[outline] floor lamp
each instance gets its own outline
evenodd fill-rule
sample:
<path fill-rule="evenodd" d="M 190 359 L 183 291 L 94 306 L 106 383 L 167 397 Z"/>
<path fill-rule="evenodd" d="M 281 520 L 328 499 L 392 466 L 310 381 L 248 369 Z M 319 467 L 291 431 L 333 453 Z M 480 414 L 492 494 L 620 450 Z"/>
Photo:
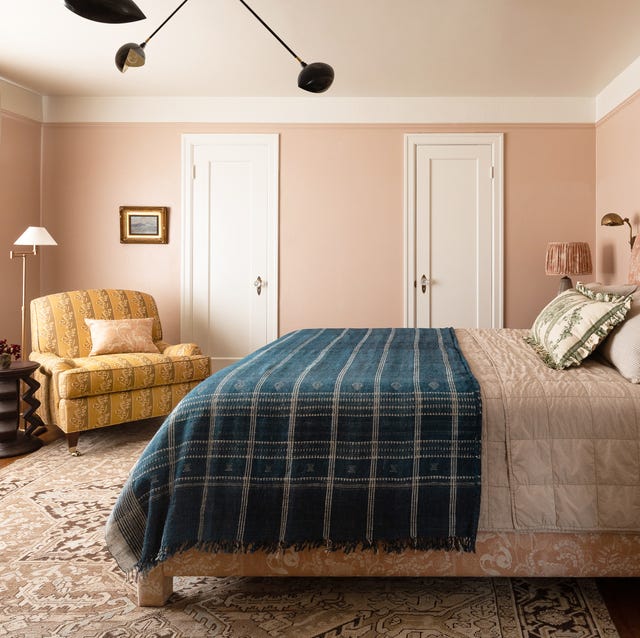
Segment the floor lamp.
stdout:
<path fill-rule="evenodd" d="M 31 245 L 32 249 L 28 251 L 10 251 L 10 258 L 13 259 L 18 257 L 22 257 L 22 299 L 21 322 L 21 356 L 23 360 L 27 359 L 25 348 L 25 336 L 26 288 L 26 271 L 27 257 L 31 255 L 37 255 L 37 246 L 56 245 L 58 244 L 44 227 L 29 226 L 19 238 L 13 243 L 18 246 Z"/>

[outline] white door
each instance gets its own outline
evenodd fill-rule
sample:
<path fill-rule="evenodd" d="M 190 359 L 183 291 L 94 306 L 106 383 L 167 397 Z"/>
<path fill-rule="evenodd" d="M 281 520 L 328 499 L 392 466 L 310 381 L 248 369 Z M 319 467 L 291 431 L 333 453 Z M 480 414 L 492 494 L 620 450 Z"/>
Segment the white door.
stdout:
<path fill-rule="evenodd" d="M 406 257 L 406 325 L 418 327 L 448 327 L 494 328 L 503 326 L 502 295 L 502 139 L 500 135 L 468 134 L 428 135 L 406 135 Z"/>
<path fill-rule="evenodd" d="M 210 358 L 213 372 L 241 358 L 277 337 L 278 143 L 278 135 L 212 135 L 183 135 L 184 208 L 185 216 L 183 228 L 183 297 L 181 323 L 182 341 L 194 341 Z"/>

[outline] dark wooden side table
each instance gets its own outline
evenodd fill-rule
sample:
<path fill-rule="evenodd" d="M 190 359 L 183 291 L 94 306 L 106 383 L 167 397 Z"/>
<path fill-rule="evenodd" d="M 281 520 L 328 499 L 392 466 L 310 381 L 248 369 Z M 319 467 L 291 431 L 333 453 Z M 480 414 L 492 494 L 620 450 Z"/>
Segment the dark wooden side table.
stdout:
<path fill-rule="evenodd" d="M 42 441 L 34 435 L 35 431 L 45 427 L 43 422 L 35 412 L 40 405 L 34 394 L 41 385 L 31 376 L 39 367 L 39 363 L 28 361 L 13 362 L 8 369 L 0 369 L 0 458 L 12 457 L 31 452 L 42 446 Z M 29 406 L 22 416 L 25 422 L 25 427 L 24 431 L 20 429 L 22 400 Z M 21 381 L 28 387 L 24 393 L 20 395 Z"/>

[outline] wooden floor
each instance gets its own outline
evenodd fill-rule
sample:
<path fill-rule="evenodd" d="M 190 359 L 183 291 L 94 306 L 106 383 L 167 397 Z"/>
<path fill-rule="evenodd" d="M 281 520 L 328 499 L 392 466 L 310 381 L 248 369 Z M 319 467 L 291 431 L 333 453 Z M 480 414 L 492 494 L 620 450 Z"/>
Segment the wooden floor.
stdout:
<path fill-rule="evenodd" d="M 621 638 L 640 638 L 640 578 L 601 578 L 597 580 L 598 587 Z"/>
<path fill-rule="evenodd" d="M 610 613 L 612 619 L 618 631 L 620 638 L 640 638 L 640 578 L 599 578 L 597 581 L 598 587 Z M 47 444 L 63 436 L 62 432 L 56 428 L 50 428 L 40 438 Z M 20 457 L 0 459 L 0 468 L 5 467 Z"/>

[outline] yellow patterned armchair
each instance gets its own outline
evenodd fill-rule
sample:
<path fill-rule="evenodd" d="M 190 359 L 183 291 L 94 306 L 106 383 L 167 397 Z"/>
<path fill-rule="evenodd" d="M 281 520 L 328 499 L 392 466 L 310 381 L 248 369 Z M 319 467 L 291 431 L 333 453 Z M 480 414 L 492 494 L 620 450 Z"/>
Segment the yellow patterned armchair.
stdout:
<path fill-rule="evenodd" d="M 33 351 L 28 358 L 41 364 L 34 376 L 40 383 L 39 397 L 42 403 L 40 414 L 46 424 L 55 424 L 66 433 L 70 452 L 76 456 L 79 435 L 81 431 L 166 415 L 187 393 L 209 375 L 209 357 L 202 354 L 196 344 L 169 345 L 162 340 L 162 330 L 155 301 L 148 293 L 117 289 L 95 289 L 58 293 L 31 300 L 31 330 Z"/>

